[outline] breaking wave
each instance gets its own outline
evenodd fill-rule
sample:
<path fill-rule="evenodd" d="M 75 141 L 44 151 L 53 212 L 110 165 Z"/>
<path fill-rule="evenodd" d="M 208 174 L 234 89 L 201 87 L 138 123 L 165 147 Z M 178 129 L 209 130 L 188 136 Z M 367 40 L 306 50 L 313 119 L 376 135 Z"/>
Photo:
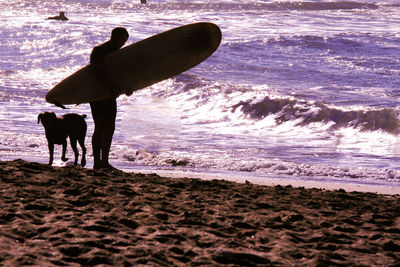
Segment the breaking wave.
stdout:
<path fill-rule="evenodd" d="M 231 107 L 234 113 L 238 108 L 248 117 L 255 120 L 260 120 L 270 115 L 275 115 L 275 121 L 278 124 L 292 120 L 301 120 L 296 126 L 302 126 L 317 122 L 328 123 L 332 123 L 331 130 L 347 127 L 358 128 L 363 131 L 375 131 L 380 130 L 392 134 L 398 134 L 400 129 L 399 115 L 397 111 L 392 109 L 364 110 L 350 110 L 348 111 L 330 107 L 327 105 L 318 101 L 313 103 L 310 102 L 284 98 L 278 99 L 272 99 L 267 96 L 262 100 L 254 103 L 253 101 L 242 101 Z"/>

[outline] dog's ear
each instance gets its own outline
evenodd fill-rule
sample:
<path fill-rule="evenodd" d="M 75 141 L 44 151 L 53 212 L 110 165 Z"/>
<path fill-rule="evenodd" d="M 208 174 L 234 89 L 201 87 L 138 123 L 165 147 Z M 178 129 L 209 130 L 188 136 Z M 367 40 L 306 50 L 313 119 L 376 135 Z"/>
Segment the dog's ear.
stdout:
<path fill-rule="evenodd" d="M 51 115 L 52 119 L 56 119 L 56 114 L 53 112 L 47 112 Z"/>
<path fill-rule="evenodd" d="M 43 113 L 40 113 L 38 116 L 38 124 L 39 124 L 43 115 Z"/>

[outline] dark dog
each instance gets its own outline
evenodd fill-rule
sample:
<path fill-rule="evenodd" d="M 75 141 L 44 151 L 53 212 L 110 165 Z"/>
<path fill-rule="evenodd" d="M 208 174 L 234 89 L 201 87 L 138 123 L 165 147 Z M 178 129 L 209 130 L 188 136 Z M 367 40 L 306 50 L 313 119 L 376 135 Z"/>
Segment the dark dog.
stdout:
<path fill-rule="evenodd" d="M 84 143 L 87 129 L 87 125 L 84 119 L 87 115 L 80 115 L 71 113 L 57 118 L 54 112 L 43 112 L 38 115 L 38 123 L 41 122 L 45 129 L 46 137 L 48 141 L 48 145 L 50 156 L 49 165 L 52 165 L 53 161 L 54 144 L 62 145 L 62 156 L 61 158 L 64 162 L 68 160 L 65 156 L 66 152 L 67 142 L 67 137 L 69 136 L 71 146 L 73 150 L 75 155 L 75 159 L 74 163 L 75 167 L 77 164 L 79 153 L 77 147 L 77 140 L 82 148 L 82 154 L 81 165 L 82 167 L 86 165 L 86 149 Z"/>

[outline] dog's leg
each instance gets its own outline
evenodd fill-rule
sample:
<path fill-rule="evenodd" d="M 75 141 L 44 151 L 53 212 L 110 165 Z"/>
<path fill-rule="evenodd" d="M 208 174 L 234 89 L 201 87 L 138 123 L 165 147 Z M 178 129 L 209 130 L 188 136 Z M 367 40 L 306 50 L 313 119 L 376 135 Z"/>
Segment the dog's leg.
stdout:
<path fill-rule="evenodd" d="M 82 150 L 82 154 L 81 165 L 83 168 L 86 164 L 86 148 L 84 142 L 85 136 L 82 136 L 84 137 L 78 139 L 78 141 L 80 145 Z"/>
<path fill-rule="evenodd" d="M 70 136 L 70 144 L 74 153 L 75 158 L 74 161 L 74 166 L 77 166 L 78 156 L 79 158 L 79 153 L 77 147 L 77 139 Z"/>
<path fill-rule="evenodd" d="M 49 165 L 51 166 L 53 162 L 54 147 L 54 143 L 48 142 L 49 154 L 50 154 Z"/>
<path fill-rule="evenodd" d="M 68 158 L 64 157 L 66 156 L 67 145 L 67 141 L 65 140 L 62 145 L 62 159 L 61 157 L 62 161 L 66 162 L 67 160 L 68 162 Z"/>

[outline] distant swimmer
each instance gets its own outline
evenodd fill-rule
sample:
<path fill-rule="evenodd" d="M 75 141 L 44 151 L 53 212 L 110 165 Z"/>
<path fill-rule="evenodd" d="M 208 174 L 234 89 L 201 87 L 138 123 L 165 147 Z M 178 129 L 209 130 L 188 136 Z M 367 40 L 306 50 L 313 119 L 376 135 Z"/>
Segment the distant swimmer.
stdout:
<path fill-rule="evenodd" d="M 64 12 L 60 12 L 58 16 L 50 17 L 47 18 L 48 21 L 50 19 L 55 20 L 61 20 L 65 21 L 69 19 L 66 17 Z"/>

